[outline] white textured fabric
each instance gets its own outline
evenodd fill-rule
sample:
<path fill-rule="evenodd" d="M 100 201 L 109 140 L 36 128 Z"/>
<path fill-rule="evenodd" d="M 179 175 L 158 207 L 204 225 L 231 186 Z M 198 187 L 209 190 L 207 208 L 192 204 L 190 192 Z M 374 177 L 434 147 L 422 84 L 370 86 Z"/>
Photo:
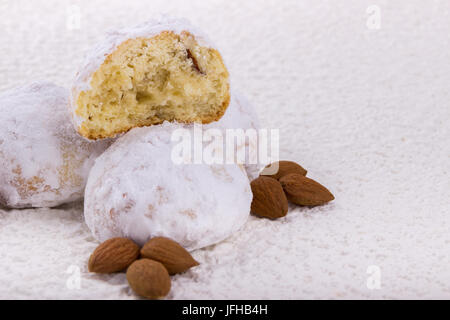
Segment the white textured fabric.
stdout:
<path fill-rule="evenodd" d="M 450 298 L 449 244 L 450 240 L 450 128 L 450 42 L 448 35 L 450 24 L 450 2 L 409 0 L 390 1 L 308 0 L 259 1 L 255 0 L 174 1 L 160 0 L 144 1 L 95 0 L 85 1 L 15 1 L 1 1 L 0 18 L 2 46 L 0 65 L 0 90 L 44 77 L 61 85 L 69 86 L 87 48 L 96 43 L 107 29 L 134 24 L 162 11 L 187 18 L 206 31 L 219 47 L 229 66 L 232 86 L 244 92 L 256 107 L 264 128 L 280 128 L 281 158 L 297 161 L 309 170 L 309 175 L 329 188 L 337 199 L 327 206 L 312 209 L 291 207 L 288 216 L 276 222 L 252 217 L 242 230 L 220 244 L 192 252 L 201 265 L 173 278 L 169 299 L 182 298 Z M 1 211 L 0 216 L 0 298 L 64 298 L 135 299 L 123 275 L 96 275 L 87 273 L 87 259 L 97 244 L 83 221 L 81 205 L 69 208 Z M 368 5 L 378 5 L 381 10 L 381 28 L 372 30 L 366 26 Z M 67 17 L 74 10 L 69 6 L 78 3 L 81 10 L 81 29 L 73 30 L 66 29 Z M 380 289 L 369 289 L 377 278 L 375 265 L 380 269 Z M 75 284 L 77 265 L 81 273 L 80 290 Z"/>

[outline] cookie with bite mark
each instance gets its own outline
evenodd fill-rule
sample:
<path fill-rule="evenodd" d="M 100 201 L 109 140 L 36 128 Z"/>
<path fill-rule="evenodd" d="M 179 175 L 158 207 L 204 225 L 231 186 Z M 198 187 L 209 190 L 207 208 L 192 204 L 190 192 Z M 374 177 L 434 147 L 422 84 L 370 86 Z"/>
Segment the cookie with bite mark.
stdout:
<path fill-rule="evenodd" d="M 85 62 L 78 73 L 72 89 L 71 110 L 77 131 L 83 136 L 93 140 L 111 137 L 128 131 L 132 128 L 160 124 L 165 121 L 187 123 L 196 122 L 206 124 L 220 119 L 229 105 L 230 97 L 229 75 L 219 51 L 213 47 L 207 38 L 184 20 L 165 18 L 158 21 L 150 21 L 141 25 L 109 34 L 103 42 L 97 45 L 87 57 Z"/>

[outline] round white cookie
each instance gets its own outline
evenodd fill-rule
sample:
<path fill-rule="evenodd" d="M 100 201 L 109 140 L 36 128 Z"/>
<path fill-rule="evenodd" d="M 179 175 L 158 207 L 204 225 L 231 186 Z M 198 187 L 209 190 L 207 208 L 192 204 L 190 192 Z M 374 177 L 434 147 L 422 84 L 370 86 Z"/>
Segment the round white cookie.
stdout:
<path fill-rule="evenodd" d="M 6 91 L 0 95 L 0 205 L 14 208 L 31 207 L 50 207 L 81 199 L 83 195 L 88 173 L 96 157 L 102 153 L 109 145 L 109 141 L 97 142 L 88 142 L 77 134 L 73 128 L 68 110 L 68 90 L 47 82 L 40 82 Z"/>
<path fill-rule="evenodd" d="M 189 135 L 193 131 L 192 126 L 166 122 L 161 125 L 133 129 L 119 139 L 97 159 L 90 173 L 86 189 L 84 214 L 86 223 L 97 239 L 101 241 L 114 237 L 127 237 L 142 245 L 151 237 L 162 236 L 175 240 L 188 250 L 192 250 L 210 245 L 223 240 L 239 229 L 246 221 L 249 215 L 252 195 L 248 179 L 243 169 L 237 164 L 208 165 L 203 162 L 198 164 L 178 164 L 176 151 L 181 142 L 172 141 L 172 133 L 178 129 Z"/>
<path fill-rule="evenodd" d="M 244 161 L 242 163 L 244 166 L 249 179 L 252 180 L 258 177 L 260 170 L 263 166 L 259 162 L 257 158 L 253 159 L 250 155 L 253 151 L 257 156 L 258 148 L 258 140 L 250 138 L 253 133 L 257 135 L 257 133 L 260 128 L 259 118 L 253 105 L 242 94 L 235 90 L 232 90 L 230 104 L 224 115 L 220 120 L 204 126 L 205 129 L 219 128 L 225 135 L 227 129 L 243 129 L 246 134 L 246 138 L 236 145 L 235 152 L 244 152 L 246 156 Z"/>

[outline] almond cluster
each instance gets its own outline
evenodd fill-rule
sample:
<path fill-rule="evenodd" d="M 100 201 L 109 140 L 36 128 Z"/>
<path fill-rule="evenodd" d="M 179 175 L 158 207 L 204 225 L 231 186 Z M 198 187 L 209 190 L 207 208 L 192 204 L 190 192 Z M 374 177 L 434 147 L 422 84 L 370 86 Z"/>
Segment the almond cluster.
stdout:
<path fill-rule="evenodd" d="M 88 264 L 88 268 L 90 272 L 101 273 L 112 273 L 126 271 L 126 276 L 130 286 L 137 294 L 143 297 L 151 299 L 157 299 L 165 296 L 169 293 L 171 286 L 171 282 L 170 275 L 184 272 L 193 267 L 199 264 L 183 247 L 173 240 L 163 237 L 155 237 L 151 239 L 141 248 L 131 240 L 126 238 L 113 238 L 104 242 L 97 247 L 90 257 Z"/>
<path fill-rule="evenodd" d="M 271 219 L 276 219 L 286 216 L 288 212 L 288 201 L 297 205 L 304 206 L 318 206 L 329 202 L 335 199 L 333 195 L 327 188 L 315 181 L 306 177 L 307 171 L 303 167 L 296 163 L 291 161 L 279 161 L 268 166 L 262 171 L 259 177 L 251 182 L 251 187 L 253 194 L 253 200 L 251 206 L 251 212 L 255 215 Z"/>

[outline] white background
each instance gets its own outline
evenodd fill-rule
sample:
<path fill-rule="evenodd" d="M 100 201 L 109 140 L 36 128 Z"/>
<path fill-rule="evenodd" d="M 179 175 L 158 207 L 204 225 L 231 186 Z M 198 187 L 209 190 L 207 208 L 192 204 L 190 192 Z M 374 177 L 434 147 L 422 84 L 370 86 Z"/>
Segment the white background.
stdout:
<path fill-rule="evenodd" d="M 280 128 L 282 158 L 298 161 L 310 171 L 310 176 L 327 186 L 337 198 L 331 205 L 313 209 L 292 207 L 288 216 L 277 221 L 262 220 L 252 217 L 243 230 L 221 244 L 193 252 L 200 266 L 174 278 L 169 298 L 274 298 L 278 299 L 321 298 L 450 298 L 450 13 L 450 1 L 360 1 L 283 0 L 279 1 L 198 0 L 194 1 L 122 1 L 118 0 L 60 1 L 0 1 L 0 90 L 44 78 L 68 87 L 87 48 L 99 41 L 106 30 L 141 22 L 160 12 L 186 17 L 209 34 L 221 50 L 231 72 L 232 86 L 245 93 L 256 107 L 264 128 Z M 83 222 L 81 205 L 56 209 L 0 211 L 0 298 L 136 298 L 129 289 L 124 274 L 100 276 L 87 273 L 86 261 L 97 244 Z M 366 11 L 371 4 L 381 9 L 379 29 L 373 29 L 373 11 Z M 65 273 L 71 265 L 80 267 L 80 289 L 72 285 L 77 273 Z M 74 11 L 72 5 L 78 5 L 80 12 L 80 29 L 69 22 Z M 368 271 L 379 270 L 380 274 L 367 274 L 368 266 L 377 265 Z"/>

